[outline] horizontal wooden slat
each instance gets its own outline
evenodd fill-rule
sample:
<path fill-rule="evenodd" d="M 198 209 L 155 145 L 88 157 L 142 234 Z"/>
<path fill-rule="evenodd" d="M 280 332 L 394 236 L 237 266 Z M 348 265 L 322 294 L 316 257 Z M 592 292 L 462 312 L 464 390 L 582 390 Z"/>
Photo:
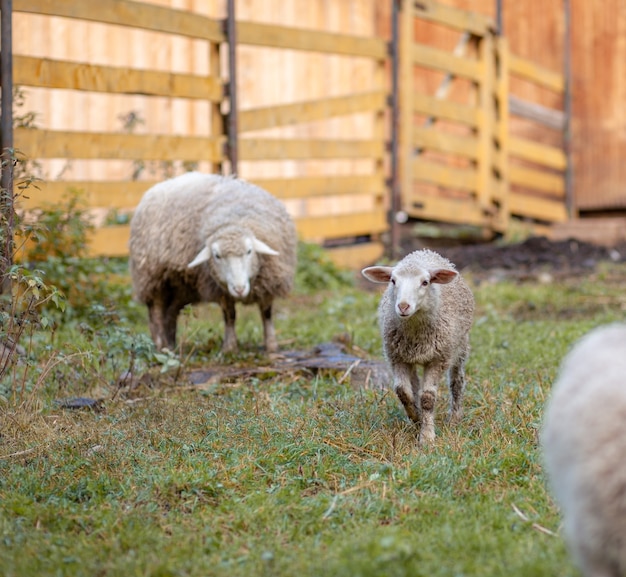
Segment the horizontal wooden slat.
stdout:
<path fill-rule="evenodd" d="M 240 111 L 238 115 L 240 132 L 245 132 L 315 121 L 350 114 L 383 110 L 386 106 L 386 94 L 383 90 L 364 94 L 359 94 L 291 104 L 273 106 Z"/>
<path fill-rule="evenodd" d="M 547 199 L 534 196 L 526 195 L 514 192 L 510 195 L 509 202 L 509 209 L 513 215 L 541 220 L 551 222 L 564 222 L 568 219 L 567 210 L 563 201 Z"/>
<path fill-rule="evenodd" d="M 368 158 L 381 158 L 384 154 L 384 142 L 375 140 L 320 140 L 298 139 L 241 139 L 239 143 L 239 159 L 244 160 L 281 160 L 292 159 L 296 160 L 313 159 L 345 159 Z"/>
<path fill-rule="evenodd" d="M 563 111 L 549 108 L 532 102 L 526 101 L 513 95 L 509 95 L 508 102 L 510 114 L 536 122 L 546 127 L 556 130 L 563 131 L 565 124 L 565 114 Z"/>
<path fill-rule="evenodd" d="M 482 116 L 482 112 L 479 108 L 467 106 L 449 101 L 440 100 L 433 97 L 418 93 L 414 93 L 412 98 L 413 106 L 413 110 L 418 113 L 427 115 L 427 116 L 466 124 L 473 127 L 477 127 L 481 122 Z"/>
<path fill-rule="evenodd" d="M 78 1 L 74 0 L 13 0 L 13 11 L 65 17 L 143 29 L 203 39 L 216 43 L 226 41 L 220 20 L 208 18 L 199 14 L 187 11 L 177 10 L 137 1 L 119 0 Z"/>
<path fill-rule="evenodd" d="M 119 225 L 117 226 L 108 226 L 95 229 L 89 237 L 87 251 L 89 257 L 106 256 L 128 256 L 128 245 L 130 229 L 130 225 Z"/>
<path fill-rule="evenodd" d="M 477 171 L 469 169 L 456 168 L 442 164 L 422 159 L 416 159 L 413 163 L 413 176 L 416 180 L 430 183 L 445 187 L 462 189 L 476 191 L 477 185 Z"/>
<path fill-rule="evenodd" d="M 16 129 L 14 135 L 15 147 L 31 159 L 54 158 L 85 159 L 170 160 L 205 161 L 218 162 L 224 160 L 223 149 L 223 138 L 184 137 L 180 136 L 123 134 L 41 130 L 37 129 Z"/>
<path fill-rule="evenodd" d="M 509 177 L 511 185 L 518 185 L 524 187 L 551 194 L 558 198 L 563 198 L 565 193 L 565 187 L 564 180 L 562 176 L 552 174 L 510 164 L 509 167 Z"/>
<path fill-rule="evenodd" d="M 511 136 L 508 142 L 510 155 L 518 157 L 522 159 L 552 168 L 556 170 L 565 170 L 567 164 L 567 160 L 563 150 L 518 137 Z"/>
<path fill-rule="evenodd" d="M 366 266 L 374 264 L 382 257 L 384 250 L 384 244 L 380 242 L 370 242 L 327 249 L 327 253 L 336 266 L 353 270 L 359 270 Z"/>
<path fill-rule="evenodd" d="M 152 95 L 171 97 L 200 99 L 221 102 L 224 92 L 222 81 L 216 78 L 199 76 L 188 74 L 178 74 L 148 70 L 92 65 L 67 61 L 62 61 L 14 55 L 14 82 L 18 85 L 114 93 Z"/>
<path fill-rule="evenodd" d="M 375 212 L 352 213 L 314 217 L 304 217 L 296 219 L 296 227 L 301 238 L 306 241 L 318 242 L 324 239 L 346 238 L 354 236 L 380 233 L 386 231 L 388 227 L 385 214 L 383 210 Z"/>
<path fill-rule="evenodd" d="M 423 195 L 418 197 L 416 196 L 406 198 L 404 209 L 410 217 L 445 222 L 476 225 L 481 226 L 486 225 L 488 221 L 486 216 L 475 201 L 471 199 L 452 199 L 434 196 L 427 196 Z"/>
<path fill-rule="evenodd" d="M 564 76 L 561 74 L 542 67 L 531 61 L 512 54 L 509 54 L 509 71 L 513 74 L 557 92 L 563 92 L 565 85 Z"/>
<path fill-rule="evenodd" d="M 448 26 L 463 31 L 468 31 L 477 36 L 482 37 L 490 30 L 495 30 L 495 24 L 492 19 L 479 13 L 462 10 L 441 3 L 433 0 L 418 0 L 414 2 L 415 10 L 415 16 L 423 20 L 427 20 Z"/>
<path fill-rule="evenodd" d="M 482 65 L 477 61 L 455 56 L 449 52 L 421 44 L 414 44 L 411 53 L 411 60 L 413 64 L 446 72 L 456 76 L 464 77 L 476 81 L 480 80 L 482 72 Z"/>
<path fill-rule="evenodd" d="M 387 52 L 386 43 L 381 38 L 361 37 L 301 28 L 295 28 L 276 25 L 238 21 L 237 26 L 237 39 L 239 44 L 291 49 L 369 58 L 380 60 L 387 59 Z"/>
<path fill-rule="evenodd" d="M 284 200 L 288 199 L 305 198 L 323 196 L 335 196 L 348 194 L 381 195 L 385 193 L 385 184 L 383 175 L 366 175 L 334 176 L 297 178 L 267 179 L 253 179 L 254 183 L 270 192 L 277 197 Z"/>
<path fill-rule="evenodd" d="M 412 132 L 413 134 L 413 143 L 415 147 L 431 149 L 443 152 L 459 155 L 476 160 L 479 153 L 478 142 L 477 138 L 473 136 L 462 136 L 446 133 L 436 128 L 423 128 L 415 127 Z"/>
<path fill-rule="evenodd" d="M 127 208 L 136 206 L 145 192 L 159 181 L 38 181 L 27 189 L 18 199 L 19 208 L 29 210 L 46 205 L 60 204 L 71 189 L 82 192 L 81 199 L 89 207 Z M 300 199 L 324 196 L 359 195 L 372 195 L 381 196 L 385 194 L 384 176 L 378 174 L 371 175 L 337 176 L 294 178 L 254 179 L 253 183 L 264 188 L 281 200 Z"/>

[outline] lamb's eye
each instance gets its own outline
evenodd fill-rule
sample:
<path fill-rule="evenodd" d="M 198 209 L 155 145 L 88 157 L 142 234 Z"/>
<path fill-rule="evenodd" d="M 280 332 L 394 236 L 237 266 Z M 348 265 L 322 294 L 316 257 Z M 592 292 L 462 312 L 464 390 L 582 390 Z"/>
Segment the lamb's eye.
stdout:
<path fill-rule="evenodd" d="M 221 255 L 217 253 L 215 253 L 214 256 L 216 260 L 220 260 L 221 259 Z"/>
<path fill-rule="evenodd" d="M 429 285 L 429 281 L 428 280 L 424 280 L 422 283 L 422 287 L 423 285 L 424 287 Z"/>
<path fill-rule="evenodd" d="M 249 247 L 246 252 L 247 255 L 251 255 L 252 251 L 251 247 L 250 249 Z"/>
<path fill-rule="evenodd" d="M 391 278 L 390 280 L 391 284 L 395 286 L 396 284 L 396 282 L 394 278 Z"/>

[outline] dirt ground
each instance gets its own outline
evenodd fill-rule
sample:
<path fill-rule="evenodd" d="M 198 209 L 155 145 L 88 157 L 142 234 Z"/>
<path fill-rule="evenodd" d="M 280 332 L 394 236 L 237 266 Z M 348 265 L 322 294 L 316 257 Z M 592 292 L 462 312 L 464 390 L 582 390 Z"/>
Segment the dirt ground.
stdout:
<path fill-rule="evenodd" d="M 479 278 L 490 277 L 496 279 L 500 278 L 535 279 L 548 275 L 554 278 L 560 278 L 592 271 L 602 262 L 626 262 L 626 245 L 611 247 L 604 247 L 577 240 L 552 241 L 544 237 L 532 237 L 522 242 L 510 244 L 487 243 L 459 244 L 452 246 L 436 246 L 423 240 L 405 238 L 403 242 L 403 250 L 405 254 L 413 250 L 426 247 L 431 248 L 451 260 L 460 271 L 469 272 L 474 276 Z"/>

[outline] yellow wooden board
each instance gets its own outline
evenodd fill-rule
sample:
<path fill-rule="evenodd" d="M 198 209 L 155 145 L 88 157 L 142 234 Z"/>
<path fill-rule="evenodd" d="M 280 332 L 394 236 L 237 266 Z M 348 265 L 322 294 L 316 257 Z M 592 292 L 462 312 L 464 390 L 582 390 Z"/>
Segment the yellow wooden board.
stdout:
<path fill-rule="evenodd" d="M 434 0 L 419 0 L 419 2 L 411 3 L 415 5 L 414 14 L 417 18 L 430 21 L 463 31 L 468 31 L 477 36 L 482 37 L 490 30 L 495 30 L 495 24 L 492 18 L 483 15 L 477 12 L 468 11 L 445 5 L 438 1 Z"/>
<path fill-rule="evenodd" d="M 563 201 L 547 199 L 513 192 L 509 198 L 509 208 L 512 214 L 517 216 L 536 219 L 549 222 L 565 222 L 568 218 L 566 207 Z"/>
<path fill-rule="evenodd" d="M 412 94 L 412 105 L 414 112 L 444 120 L 448 120 L 468 125 L 472 127 L 477 127 L 482 121 L 482 113 L 480 109 L 475 107 L 437 99 L 433 97 L 418 93 Z"/>
<path fill-rule="evenodd" d="M 456 168 L 443 164 L 421 159 L 416 159 L 413 163 L 412 170 L 414 179 L 420 181 L 427 182 L 445 187 L 476 191 L 477 187 L 477 174 L 476 170 L 470 169 Z"/>
<path fill-rule="evenodd" d="M 284 178 L 271 179 L 263 178 L 250 179 L 256 184 L 267 190 L 277 197 L 284 200 L 300 198 L 300 199 L 323 196 L 333 196 L 349 194 L 357 194 L 382 196 L 386 194 L 384 176 L 376 174 L 369 175 L 330 176 L 316 177 Z"/>
<path fill-rule="evenodd" d="M 276 25 L 238 21 L 237 26 L 237 40 L 239 44 L 261 46 L 354 56 L 358 56 L 381 60 L 387 58 L 387 49 L 385 41 L 380 38 L 354 36 L 335 33 L 324 32 L 302 28 L 295 28 Z"/>
<path fill-rule="evenodd" d="M 467 78 L 476 81 L 480 80 L 481 70 L 480 64 L 475 60 L 455 56 L 449 52 L 436 48 L 422 44 L 414 44 L 411 53 L 411 60 L 413 64 L 446 72 L 456 76 Z"/>
<path fill-rule="evenodd" d="M 317 242 L 327 239 L 345 238 L 355 236 L 381 233 L 389 229 L 384 210 L 373 212 L 353 213 L 315 217 L 304 217 L 296 219 L 296 225 L 300 238 L 306 241 Z"/>
<path fill-rule="evenodd" d="M 224 88 L 221 79 L 187 74 L 177 74 L 157 71 L 93 65 L 82 63 L 37 58 L 26 56 L 15 55 L 13 60 L 14 68 L 14 81 L 17 85 L 90 91 L 112 93 L 154 95 L 169 97 L 201 99 L 219 102 L 223 99 Z"/>
<path fill-rule="evenodd" d="M 509 175 L 511 184 L 551 194 L 558 199 L 564 198 L 565 192 L 565 184 L 562 176 L 539 171 L 514 165 L 509 165 Z"/>
<path fill-rule="evenodd" d="M 249 110 L 239 111 L 238 118 L 240 133 L 264 129 L 309 122 L 356 113 L 385 110 L 387 94 L 383 90 L 373 92 L 345 96 L 283 105 L 279 105 Z"/>
<path fill-rule="evenodd" d="M 30 129 L 15 129 L 14 136 L 15 147 L 31 159 L 54 158 L 83 159 L 108 159 L 209 161 L 218 162 L 223 160 L 223 138 L 184 137 L 180 136 L 126 134 L 114 133 L 100 133 Z"/>
<path fill-rule="evenodd" d="M 332 261 L 338 266 L 344 268 L 357 271 L 367 266 L 372 265 L 379 261 L 383 255 L 384 251 L 384 245 L 380 242 L 369 242 L 327 249 L 327 252 Z"/>
<path fill-rule="evenodd" d="M 323 140 L 301 139 L 258 139 L 240 139 L 239 144 L 239 160 L 282 160 L 291 159 L 295 160 L 314 159 L 345 159 L 368 158 L 381 158 L 385 153 L 385 141 L 367 140 Z"/>
<path fill-rule="evenodd" d="M 415 147 L 435 150 L 476 160 L 479 154 L 478 145 L 478 139 L 474 136 L 462 136 L 446 133 L 436 127 L 425 128 L 421 127 L 413 127 L 413 143 Z"/>
<path fill-rule="evenodd" d="M 477 202 L 471 199 L 466 200 L 445 198 L 434 196 L 419 195 L 406 198 L 404 209 L 411 217 L 442 222 L 477 225 L 482 226 L 488 224 L 488 219 L 480 208 Z"/>
<path fill-rule="evenodd" d="M 513 74 L 557 92 L 563 92 L 565 85 L 564 76 L 561 74 L 540 66 L 531 61 L 512 54 L 510 54 L 509 61 L 509 69 L 511 74 Z"/>
<path fill-rule="evenodd" d="M 567 163 L 566 155 L 562 149 L 545 145 L 534 141 L 512 136 L 509 139 L 509 151 L 510 155 L 557 170 L 565 170 Z"/>
<path fill-rule="evenodd" d="M 225 38 L 222 22 L 216 19 L 211 19 L 196 13 L 168 8 L 146 3 L 124 0 L 99 0 L 95 1 L 57 0 L 13 0 L 13 11 L 66 17 L 168 33 L 217 42 L 223 42 Z"/>

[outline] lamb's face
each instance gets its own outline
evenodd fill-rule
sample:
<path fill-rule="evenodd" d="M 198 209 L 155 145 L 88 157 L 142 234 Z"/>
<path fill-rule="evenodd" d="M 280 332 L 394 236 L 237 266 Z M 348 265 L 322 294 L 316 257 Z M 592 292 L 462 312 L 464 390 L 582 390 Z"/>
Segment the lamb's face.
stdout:
<path fill-rule="evenodd" d="M 231 296 L 236 299 L 245 299 L 250 294 L 252 282 L 257 275 L 261 266 L 260 253 L 275 256 L 279 253 L 250 234 L 243 235 L 239 233 L 236 237 L 232 236 L 226 236 L 207 241 L 206 245 L 188 266 L 189 268 L 197 266 L 208 261 L 212 275 L 219 284 L 226 289 Z"/>
<path fill-rule="evenodd" d="M 394 304 L 394 313 L 401 318 L 408 318 L 425 307 L 429 303 L 434 289 L 431 284 L 446 284 L 450 282 L 459 274 L 455 271 L 450 269 L 426 269 L 415 265 L 407 266 L 402 262 L 394 267 L 370 267 L 363 269 L 362 274 L 371 281 L 381 283 L 389 283 L 388 290 L 391 294 L 391 300 Z"/>

